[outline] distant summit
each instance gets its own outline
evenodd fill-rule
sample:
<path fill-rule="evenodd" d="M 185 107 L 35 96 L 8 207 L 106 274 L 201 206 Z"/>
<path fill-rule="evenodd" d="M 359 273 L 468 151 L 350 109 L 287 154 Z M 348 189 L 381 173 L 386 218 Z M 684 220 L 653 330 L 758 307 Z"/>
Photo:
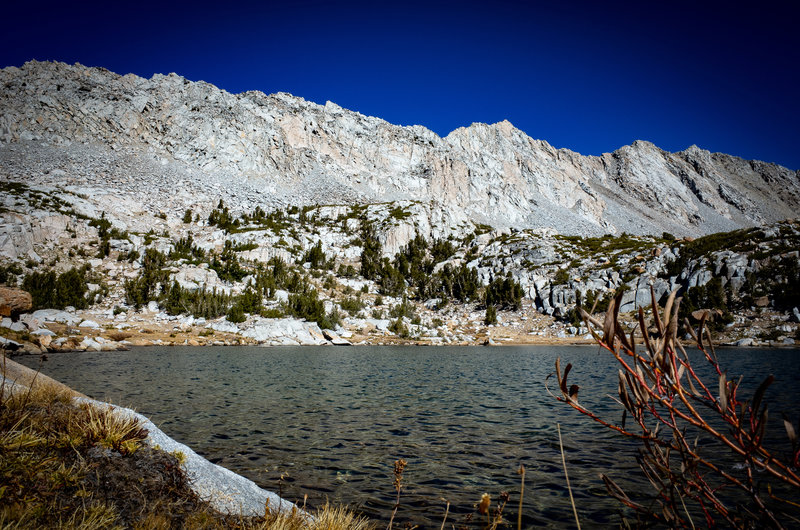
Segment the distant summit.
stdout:
<path fill-rule="evenodd" d="M 176 178 L 185 187 L 187 200 L 202 196 L 227 197 L 232 208 L 273 207 L 289 204 L 371 203 L 404 200 L 419 202 L 425 215 L 418 223 L 428 234 L 444 234 L 470 222 L 520 229 L 549 227 L 560 233 L 588 235 L 611 233 L 698 235 L 771 222 L 794 216 L 800 207 L 800 174 L 778 165 L 707 152 L 694 146 L 673 154 L 642 140 L 601 156 L 585 156 L 532 139 L 507 121 L 491 125 L 477 123 L 441 137 L 421 126 L 401 127 L 327 103 L 324 107 L 284 93 L 269 95 L 254 91 L 234 95 L 205 82 L 191 82 L 175 74 L 155 75 L 150 79 L 116 74 L 105 69 L 46 62 L 31 62 L 0 71 L 0 146 L 5 174 L 14 168 L 44 175 L 73 151 L 86 157 L 118 162 L 90 168 L 77 160 L 63 176 L 75 185 L 96 183 L 111 188 L 130 185 L 131 179 L 151 190 L 168 189 Z M 180 195 L 152 192 L 152 208 L 179 207 Z M 18 144 L 29 154 L 9 160 L 8 149 Z"/>

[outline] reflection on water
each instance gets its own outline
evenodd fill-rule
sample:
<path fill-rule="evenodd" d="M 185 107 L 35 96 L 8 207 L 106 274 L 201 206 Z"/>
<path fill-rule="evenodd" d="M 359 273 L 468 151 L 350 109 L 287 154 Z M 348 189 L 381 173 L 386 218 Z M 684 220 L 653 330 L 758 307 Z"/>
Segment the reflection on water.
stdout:
<path fill-rule="evenodd" d="M 450 521 L 459 522 L 486 491 L 495 497 L 502 491 L 510 491 L 512 500 L 507 514 L 515 518 L 519 487 L 518 467 L 522 462 L 527 470 L 524 506 L 525 526 L 561 526 L 573 522 L 561 464 L 556 425 L 561 424 L 572 488 L 582 522 L 590 526 L 619 522 L 619 505 L 608 499 L 598 474 L 605 471 L 622 484 L 637 474 L 631 443 L 594 424 L 547 394 L 544 385 L 557 356 L 575 365 L 569 379 L 581 385 L 580 401 L 604 412 L 616 390 L 616 370 L 609 355 L 594 347 L 406 347 L 152 348 L 115 353 L 53 354 L 43 367 L 43 372 L 92 397 L 137 409 L 173 437 L 210 459 L 296 501 L 308 493 L 310 506 L 323 504 L 326 499 L 355 506 L 372 517 L 386 520 L 395 500 L 392 484 L 393 461 L 401 457 L 409 462 L 397 521 L 439 528 L 446 500 L 452 504 Z M 771 400 L 786 403 L 793 399 L 800 370 L 797 350 L 721 351 L 730 374 L 753 373 L 752 388 L 769 372 L 775 372 L 784 395 L 772 394 Z M 36 367 L 38 358 L 22 358 L 25 364 Z"/>

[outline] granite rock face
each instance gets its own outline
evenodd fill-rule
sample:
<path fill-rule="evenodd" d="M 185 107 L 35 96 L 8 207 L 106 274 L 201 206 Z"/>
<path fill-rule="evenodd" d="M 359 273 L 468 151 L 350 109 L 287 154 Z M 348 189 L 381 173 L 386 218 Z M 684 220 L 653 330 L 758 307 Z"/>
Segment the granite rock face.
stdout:
<path fill-rule="evenodd" d="M 268 95 L 253 91 L 233 95 L 204 82 L 192 82 L 174 74 L 141 78 L 73 64 L 32 62 L 0 71 L 0 166 L 5 178 L 20 178 L 22 172 L 41 185 L 79 185 L 99 194 L 112 189 L 138 190 L 143 180 L 148 184 L 131 204 L 119 203 L 120 215 L 131 208 L 169 210 L 210 203 L 225 193 L 234 208 L 273 207 L 285 204 L 320 204 L 408 200 L 422 203 L 413 219 L 437 235 L 466 222 L 486 223 L 496 227 L 553 228 L 561 233 L 589 235 L 607 233 L 670 233 L 692 236 L 780 220 L 794 215 L 800 205 L 800 178 L 798 172 L 779 166 L 706 151 L 694 146 L 673 154 L 642 140 L 601 156 L 585 156 L 532 139 L 506 121 L 492 125 L 476 124 L 453 131 L 443 138 L 420 126 L 401 127 L 330 104 L 320 105 L 283 93 Z"/>

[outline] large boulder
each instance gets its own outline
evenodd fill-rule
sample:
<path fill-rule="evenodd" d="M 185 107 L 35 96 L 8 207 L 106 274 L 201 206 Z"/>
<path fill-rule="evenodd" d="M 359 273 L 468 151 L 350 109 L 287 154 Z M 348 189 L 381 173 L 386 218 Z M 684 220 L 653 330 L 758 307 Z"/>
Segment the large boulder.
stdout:
<path fill-rule="evenodd" d="M 30 293 L 21 289 L 12 287 L 0 286 L 0 315 L 8 317 L 24 312 L 29 311 L 32 307 L 32 297 Z"/>
<path fill-rule="evenodd" d="M 258 318 L 248 328 L 241 332 L 242 336 L 253 338 L 259 343 L 282 344 L 321 345 L 327 343 L 318 325 L 314 322 L 308 322 L 291 318 L 271 319 Z"/>
<path fill-rule="evenodd" d="M 52 309 L 44 309 L 35 311 L 31 316 L 30 320 L 26 319 L 29 322 L 38 321 L 39 323 L 50 322 L 55 322 L 62 323 L 73 326 L 79 323 L 82 319 L 73 313 L 64 310 Z"/>

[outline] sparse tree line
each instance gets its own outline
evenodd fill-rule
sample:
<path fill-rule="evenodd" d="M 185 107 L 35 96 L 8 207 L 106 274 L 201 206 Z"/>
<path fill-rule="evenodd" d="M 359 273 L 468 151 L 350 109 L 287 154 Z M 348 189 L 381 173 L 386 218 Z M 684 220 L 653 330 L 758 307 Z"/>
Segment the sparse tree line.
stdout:
<path fill-rule="evenodd" d="M 168 256 L 152 248 L 145 249 L 138 277 L 125 281 L 126 303 L 136 308 L 156 300 L 168 314 L 190 314 L 196 317 L 211 318 L 225 316 L 232 322 L 243 322 L 247 313 L 271 317 L 289 315 L 317 322 L 322 327 L 335 327 L 340 321 L 339 310 L 325 311 L 325 304 L 306 273 L 275 257 L 267 263 L 243 263 L 237 253 L 257 245 L 236 245 L 227 240 L 219 252 L 205 251 L 196 245 L 192 235 L 176 240 Z M 408 298 L 419 300 L 439 299 L 438 307 L 443 307 L 452 300 L 462 303 L 477 302 L 484 306 L 491 317 L 486 321 L 495 323 L 497 309 L 519 309 L 523 295 L 521 287 L 510 275 L 494 278 L 486 288 L 481 286 L 476 270 L 463 263 L 455 266 L 448 264 L 436 266 L 454 255 L 457 249 L 452 241 L 436 239 L 430 243 L 419 234 L 392 259 L 384 257 L 381 244 L 371 223 L 363 222 L 360 271 L 351 265 L 340 264 L 338 271 L 341 277 L 354 277 L 359 275 L 376 283 L 380 294 L 404 298 L 403 306 Z M 194 264 L 207 263 L 223 282 L 248 282 L 241 295 L 232 295 L 214 290 L 187 290 L 174 281 L 170 283 L 167 267 L 177 261 Z M 314 276 L 319 276 L 321 271 L 335 271 L 335 258 L 328 257 L 319 242 L 307 250 L 298 261 L 298 265 L 308 263 Z M 364 306 L 360 296 L 341 299 L 339 307 L 351 314 L 357 314 Z M 278 288 L 289 292 L 288 300 L 269 309 L 264 306 L 263 299 L 273 299 Z M 212 215 L 216 224 L 230 218 L 222 202 Z M 403 311 L 392 325 L 404 336 L 408 331 L 401 328 L 401 319 L 407 315 Z M 254 217 L 261 220 L 267 215 L 257 210 Z M 325 287 L 332 288 L 336 282 L 325 281 Z"/>
<path fill-rule="evenodd" d="M 368 223 L 362 223 L 362 233 L 361 276 L 376 282 L 381 293 L 392 296 L 412 295 L 419 300 L 439 299 L 438 307 L 443 307 L 451 300 L 461 303 L 478 302 L 486 309 L 486 324 L 497 323 L 496 309 L 519 310 L 523 293 L 521 285 L 509 275 L 493 278 L 487 287 L 482 288 L 476 269 L 467 266 L 466 259 L 456 266 L 446 263 L 440 267 L 436 266 L 452 257 L 458 251 L 452 241 L 439 239 L 429 242 L 419 234 L 395 255 L 393 260 L 383 256 L 382 246 L 372 225 Z"/>
<path fill-rule="evenodd" d="M 271 317 L 289 315 L 317 322 L 321 327 L 333 327 L 341 321 L 337 309 L 327 312 L 318 292 L 305 273 L 277 258 L 265 263 L 243 263 L 237 253 L 256 248 L 256 244 L 236 245 L 227 239 L 220 251 L 207 251 L 195 244 L 192 234 L 174 241 L 167 255 L 152 247 L 120 254 L 117 260 L 140 261 L 139 275 L 124 281 L 125 303 L 137 309 L 156 300 L 168 314 L 190 314 L 198 318 L 216 318 L 225 315 L 231 322 L 242 322 L 248 313 Z M 319 271 L 336 271 L 340 277 L 354 278 L 360 276 L 376 283 L 380 294 L 403 298 L 402 307 L 409 307 L 408 298 L 420 301 L 439 299 L 437 307 L 444 307 L 451 301 L 462 303 L 476 302 L 487 308 L 487 323 L 495 323 L 497 309 L 519 309 L 523 289 L 509 276 L 493 278 L 486 288 L 481 285 L 476 270 L 463 263 L 454 265 L 442 263 L 456 254 L 457 248 L 452 240 L 436 239 L 430 242 L 419 234 L 391 259 L 385 257 L 374 226 L 362 216 L 360 271 L 350 264 L 340 264 L 337 271 L 335 259 L 326 255 L 319 241 L 299 258 L 298 264 L 308 263 L 313 276 L 320 277 Z M 32 294 L 35 308 L 63 308 L 69 306 L 83 309 L 95 301 L 87 298 L 87 280 L 90 267 L 86 266 L 59 273 L 51 270 L 26 274 L 22 286 Z M 234 219 L 222 200 L 208 217 L 208 223 L 232 232 L 252 224 L 285 228 L 296 215 L 303 222 L 310 222 L 308 207 L 267 213 L 258 207 L 253 213 Z M 188 290 L 170 279 L 169 267 L 178 262 L 196 265 L 205 263 L 216 272 L 220 280 L 231 283 L 247 281 L 246 287 L 239 296 L 206 289 Z M 98 257 L 107 257 L 110 252 L 110 239 L 126 238 L 103 215 L 98 219 L 90 219 L 88 224 L 98 229 Z M 360 296 L 341 299 L 340 307 L 355 316 L 364 308 Z M 273 299 L 278 288 L 289 292 L 288 301 L 266 309 L 263 300 Z M 403 317 L 418 317 L 411 311 L 399 311 L 392 326 L 404 336 L 408 332 L 401 327 Z M 188 209 L 183 218 L 185 224 L 193 221 L 193 213 Z M 328 279 L 324 285 L 331 289 L 336 284 Z"/>

